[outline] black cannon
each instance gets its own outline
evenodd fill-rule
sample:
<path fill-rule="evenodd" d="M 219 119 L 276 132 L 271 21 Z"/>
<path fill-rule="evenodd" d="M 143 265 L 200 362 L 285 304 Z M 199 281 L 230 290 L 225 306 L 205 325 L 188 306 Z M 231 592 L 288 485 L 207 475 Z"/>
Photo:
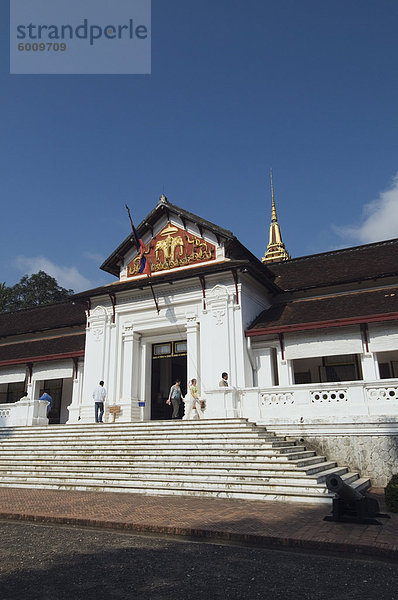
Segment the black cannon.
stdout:
<path fill-rule="evenodd" d="M 367 524 L 381 524 L 374 517 L 390 518 L 385 513 L 381 515 L 378 500 L 368 496 L 356 490 L 344 482 L 340 476 L 336 474 L 331 474 L 326 477 L 326 485 L 329 491 L 335 493 L 336 497 L 333 500 L 332 516 L 325 517 L 324 520 L 330 521 L 347 522 L 351 522 Z"/>

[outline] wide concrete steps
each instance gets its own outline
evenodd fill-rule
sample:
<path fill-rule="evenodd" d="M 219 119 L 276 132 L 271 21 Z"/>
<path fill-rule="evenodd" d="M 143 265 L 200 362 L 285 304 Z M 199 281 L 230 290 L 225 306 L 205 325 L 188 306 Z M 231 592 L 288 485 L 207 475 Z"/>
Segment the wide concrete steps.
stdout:
<path fill-rule="evenodd" d="M 240 419 L 216 420 L 140 423 L 117 425 L 88 425 L 0 429 L 0 486 L 69 490 L 128 492 L 147 494 L 175 494 L 263 500 L 286 500 L 308 502 L 331 502 L 331 497 L 324 484 L 327 474 L 337 473 L 354 489 L 365 490 L 370 484 L 369 480 L 349 471 L 293 442 Z"/>
<path fill-rule="evenodd" d="M 164 480 L 180 482 L 211 482 L 228 484 L 232 475 L 235 482 L 261 485 L 269 482 L 283 486 L 287 485 L 300 486 L 304 484 L 324 488 L 318 484 L 324 483 L 327 474 L 338 473 L 347 484 L 357 480 L 357 473 L 348 473 L 346 468 L 334 469 L 323 471 L 316 476 L 307 477 L 305 473 L 295 472 L 295 471 L 277 474 L 273 471 L 254 471 L 247 472 L 237 469 L 217 469 L 207 470 L 181 469 L 171 473 L 165 468 L 152 469 L 134 468 L 119 470 L 111 467 L 97 468 L 88 474 L 86 467 L 71 466 L 67 467 L 51 466 L 46 468 L 46 476 L 59 479 L 67 476 L 68 480 L 76 479 L 124 481 L 129 482 L 132 478 L 150 481 L 159 481 Z M 22 480 L 42 477 L 42 468 L 34 468 L 27 466 L 8 468 L 0 467 L 0 475 L 5 478 L 16 477 Z"/>
<path fill-rule="evenodd" d="M 93 473 L 99 472 L 104 474 L 123 473 L 138 475 L 144 474 L 149 477 L 153 474 L 159 474 L 174 477 L 175 473 L 185 476 L 207 477 L 209 475 L 219 477 L 230 475 L 241 478 L 251 477 L 262 478 L 293 478 L 302 480 L 309 475 L 318 482 L 324 481 L 327 475 L 333 473 L 343 476 L 349 470 L 345 467 L 337 467 L 336 463 L 322 462 L 315 468 L 303 470 L 296 468 L 294 464 L 288 465 L 284 468 L 279 465 L 248 465 L 244 463 L 240 464 L 233 463 L 226 465 L 220 462 L 210 466 L 205 461 L 201 463 L 184 461 L 178 464 L 178 468 L 172 463 L 167 464 L 152 462 L 124 463 L 119 461 L 98 463 L 98 461 L 89 462 L 81 461 L 51 461 L 51 465 L 46 461 L 18 461 L 3 461 L 0 467 L 0 475 L 9 475 L 26 473 L 30 475 L 43 472 L 44 467 L 46 472 L 53 473 L 85 473 L 89 471 Z"/>

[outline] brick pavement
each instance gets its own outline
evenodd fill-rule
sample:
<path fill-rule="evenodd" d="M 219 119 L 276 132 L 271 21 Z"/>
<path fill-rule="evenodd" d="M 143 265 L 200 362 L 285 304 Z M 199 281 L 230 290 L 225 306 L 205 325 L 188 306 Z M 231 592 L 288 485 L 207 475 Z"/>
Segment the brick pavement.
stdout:
<path fill-rule="evenodd" d="M 181 496 L 149 496 L 126 493 L 107 493 L 7 488 L 0 488 L 0 519 L 8 519 L 90 526 L 138 532 L 184 536 L 192 538 L 216 540 L 275 547 L 298 548 L 322 552 L 343 552 L 353 555 L 364 555 L 398 560 L 398 514 L 391 514 L 391 519 L 380 519 L 381 525 L 365 525 L 327 522 L 322 519 L 331 511 L 327 505 L 218 499 Z M 377 494 L 383 511 L 385 507 L 381 494 Z"/>

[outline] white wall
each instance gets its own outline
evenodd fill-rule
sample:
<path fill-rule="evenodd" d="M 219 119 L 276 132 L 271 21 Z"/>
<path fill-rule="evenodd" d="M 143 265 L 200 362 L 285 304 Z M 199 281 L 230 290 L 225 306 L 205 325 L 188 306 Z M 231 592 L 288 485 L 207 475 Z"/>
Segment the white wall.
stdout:
<path fill-rule="evenodd" d="M 271 302 L 270 295 L 263 286 L 261 286 L 246 275 L 240 275 L 240 301 L 242 313 L 242 327 L 243 331 L 249 328 L 256 318 L 265 310 L 271 306 Z M 265 357 L 260 353 L 254 353 L 250 352 L 250 345 L 245 337 L 243 337 L 243 355 L 245 375 L 244 380 L 246 386 L 256 385 L 259 377 L 263 381 L 268 379 L 265 373 L 269 371 L 268 362 L 264 363 Z M 263 375 L 258 375 L 260 371 Z"/>
<path fill-rule="evenodd" d="M 347 327 L 323 329 L 293 333 L 284 334 L 285 351 L 286 360 L 347 354 L 362 354 L 363 346 L 361 334 L 359 326 L 353 327 Z"/>

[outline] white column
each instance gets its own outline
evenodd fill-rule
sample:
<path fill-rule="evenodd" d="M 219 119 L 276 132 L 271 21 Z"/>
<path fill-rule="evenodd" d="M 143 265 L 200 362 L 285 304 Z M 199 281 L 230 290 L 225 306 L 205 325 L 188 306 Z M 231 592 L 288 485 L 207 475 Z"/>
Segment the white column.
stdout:
<path fill-rule="evenodd" d="M 139 402 L 145 402 L 145 406 L 140 409 L 140 420 L 150 420 L 151 412 L 151 345 L 147 342 L 141 342 L 141 357 L 140 380 L 140 385 Z"/>
<path fill-rule="evenodd" d="M 198 389 L 201 390 L 200 371 L 199 333 L 199 324 L 196 315 L 188 315 L 187 318 L 186 328 L 187 336 L 187 376 L 188 382 L 195 378 L 197 381 Z"/>
<path fill-rule="evenodd" d="M 80 423 L 90 423 L 94 421 L 94 402 L 92 396 L 93 391 L 100 380 L 104 380 L 106 389 L 109 393 L 109 382 L 106 377 L 105 364 L 106 347 L 108 342 L 107 327 L 109 316 L 106 308 L 100 305 L 92 310 L 89 319 L 89 325 L 86 329 L 86 333 L 85 356 L 84 367 L 83 390 L 79 407 L 79 411 Z"/>
<path fill-rule="evenodd" d="M 364 381 L 374 381 L 380 379 L 377 358 L 375 354 L 370 352 L 360 355 L 361 360 L 362 372 Z"/>
<path fill-rule="evenodd" d="M 217 285 L 208 292 L 206 299 L 207 310 L 201 314 L 200 335 L 203 341 L 200 345 L 201 369 L 202 388 L 212 389 L 217 385 L 221 378 L 221 373 L 225 371 L 229 374 L 229 383 L 233 385 L 237 385 L 237 375 L 233 367 L 234 363 L 232 356 L 231 348 L 235 341 L 230 339 L 229 313 L 233 298 L 226 286 L 221 285 Z"/>
<path fill-rule="evenodd" d="M 275 382 L 273 370 L 273 360 L 272 354 L 273 348 L 261 348 L 254 351 L 255 358 L 258 363 L 258 369 L 257 373 L 258 387 L 262 388 L 267 387 L 271 387 L 275 385 Z"/>
<path fill-rule="evenodd" d="M 72 402 L 67 408 L 69 412 L 69 418 L 67 422 L 68 424 L 75 423 L 79 422 L 79 417 L 82 394 L 83 382 L 84 364 L 83 360 L 79 360 L 77 366 L 77 373 L 74 373 L 74 377 L 72 387 Z"/>
<path fill-rule="evenodd" d="M 288 386 L 293 385 L 293 368 L 292 361 L 287 360 L 284 358 L 282 358 L 282 352 L 278 347 L 277 354 L 277 364 L 279 380 L 279 386 Z"/>
<path fill-rule="evenodd" d="M 138 392 L 139 388 L 139 373 L 140 363 L 139 359 L 140 341 L 140 335 L 132 330 L 132 326 L 126 326 L 123 335 L 123 368 L 122 399 L 121 401 L 123 414 L 121 416 L 121 420 L 126 421 L 139 420 Z"/>
<path fill-rule="evenodd" d="M 39 380 L 34 379 L 33 375 L 32 377 L 32 381 L 29 386 L 27 392 L 28 390 L 28 396 L 33 400 L 38 400 L 40 395 L 40 388 L 42 384 L 43 383 Z"/>

